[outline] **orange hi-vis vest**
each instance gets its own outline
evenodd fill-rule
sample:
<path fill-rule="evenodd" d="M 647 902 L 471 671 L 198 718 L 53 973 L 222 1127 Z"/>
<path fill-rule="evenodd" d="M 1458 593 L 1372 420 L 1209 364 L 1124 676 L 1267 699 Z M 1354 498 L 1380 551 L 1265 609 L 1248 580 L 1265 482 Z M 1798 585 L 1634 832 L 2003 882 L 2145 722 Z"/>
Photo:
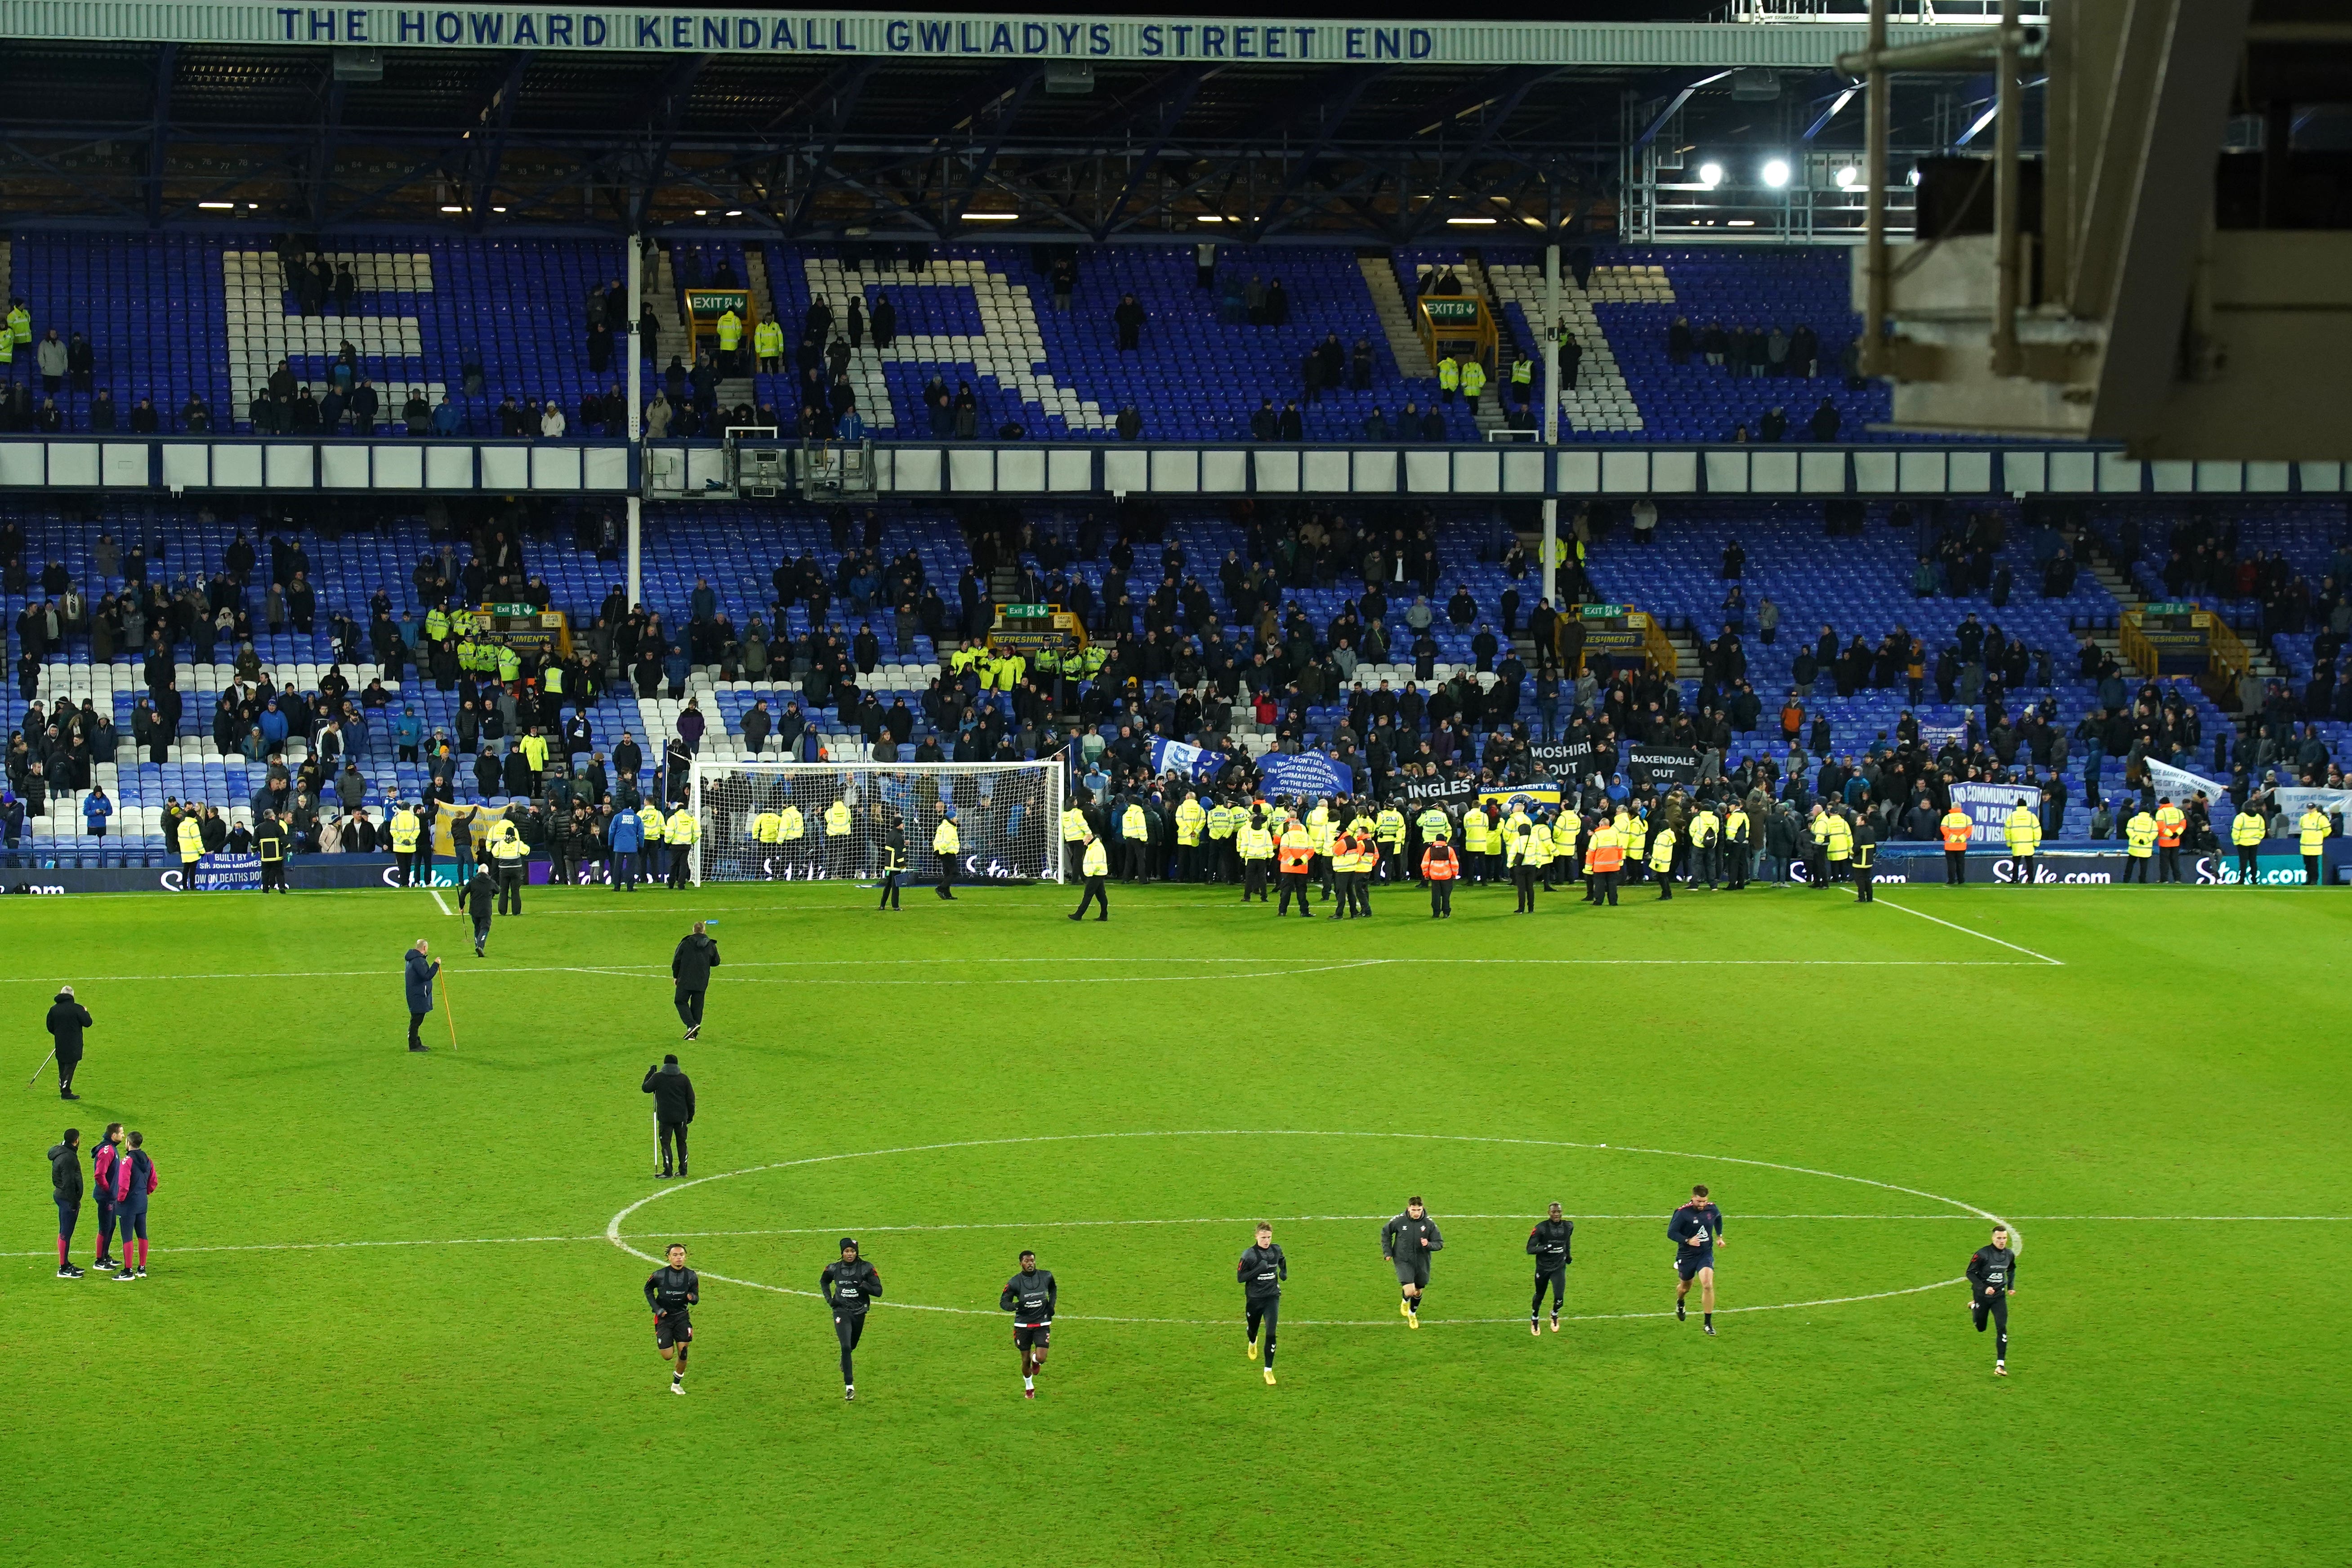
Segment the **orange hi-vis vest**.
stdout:
<path fill-rule="evenodd" d="M 2155 816 L 2158 836 L 2158 842 L 2160 848 L 2179 848 L 2186 825 L 2186 816 L 2178 807 L 2168 806 L 2158 810 Z"/>
<path fill-rule="evenodd" d="M 1435 881 L 1454 880 L 1458 871 L 1458 860 L 1450 843 L 1442 839 L 1434 842 L 1426 848 L 1421 861 L 1422 873 L 1426 879 Z"/>
<path fill-rule="evenodd" d="M 1586 871 L 1596 874 L 1612 873 L 1622 870 L 1625 850 L 1624 843 L 1613 831 L 1605 827 L 1595 832 L 1588 842 L 1586 857 Z"/>
<path fill-rule="evenodd" d="M 1964 814 L 1956 810 L 1947 814 L 1938 826 L 1945 849 L 1949 852 L 1963 852 L 1968 848 L 1972 836 L 1973 822 Z"/>
<path fill-rule="evenodd" d="M 1311 842 L 1304 829 L 1294 821 L 1286 829 L 1278 847 L 1279 870 L 1284 874 L 1306 874 L 1311 867 L 1313 853 Z"/>

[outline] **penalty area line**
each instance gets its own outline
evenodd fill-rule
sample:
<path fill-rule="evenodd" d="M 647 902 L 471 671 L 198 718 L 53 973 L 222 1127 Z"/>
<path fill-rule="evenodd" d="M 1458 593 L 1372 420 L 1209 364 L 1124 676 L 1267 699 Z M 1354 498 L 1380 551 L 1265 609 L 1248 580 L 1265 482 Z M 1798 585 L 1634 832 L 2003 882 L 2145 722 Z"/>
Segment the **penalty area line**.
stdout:
<path fill-rule="evenodd" d="M 436 889 L 431 889 L 431 895 L 432 899 L 439 908 L 444 916 L 454 918 L 455 913 L 443 899 L 441 893 Z"/>
<path fill-rule="evenodd" d="M 1889 900 L 1874 900 L 1888 907 L 1978 939 L 1989 942 L 2025 955 L 2050 966 L 2065 966 L 2062 961 L 1988 933 L 1967 927 L 1901 903 Z"/>

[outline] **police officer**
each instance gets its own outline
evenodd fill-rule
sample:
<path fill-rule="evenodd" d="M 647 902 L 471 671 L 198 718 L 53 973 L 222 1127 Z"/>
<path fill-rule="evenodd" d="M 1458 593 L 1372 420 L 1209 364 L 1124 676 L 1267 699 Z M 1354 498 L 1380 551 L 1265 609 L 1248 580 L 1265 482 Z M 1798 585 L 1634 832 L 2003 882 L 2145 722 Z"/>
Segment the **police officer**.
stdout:
<path fill-rule="evenodd" d="M 946 806 L 934 833 L 932 848 L 939 864 L 938 898 L 952 901 L 954 896 L 951 890 L 961 850 L 961 841 L 954 806 Z"/>
<path fill-rule="evenodd" d="M 1201 846 L 1208 814 L 1199 803 L 1196 792 L 1188 790 L 1175 813 L 1180 881 L 1191 882 L 1202 880 Z"/>
<path fill-rule="evenodd" d="M 2331 836 L 2332 828 L 2329 817 L 2314 802 L 2298 821 L 2299 849 L 2305 865 L 2305 885 L 2315 888 L 2320 886 L 2325 841 Z"/>
<path fill-rule="evenodd" d="M 274 889 L 285 894 L 288 890 L 286 874 L 288 839 L 286 830 L 274 809 L 265 808 L 255 830 L 256 847 L 260 861 L 261 890 L 265 893 Z"/>
<path fill-rule="evenodd" d="M 1061 826 L 1065 850 L 1064 868 L 1066 877 L 1077 877 L 1080 873 L 1087 843 L 1094 835 L 1085 809 L 1074 799 L 1061 814 Z"/>
<path fill-rule="evenodd" d="M 399 885 L 404 888 L 418 885 L 414 864 L 421 831 L 421 825 L 416 811 L 408 803 L 399 804 L 389 824 L 389 833 L 399 872 Z"/>
<path fill-rule="evenodd" d="M 1099 903 L 1098 921 L 1107 921 L 1108 909 L 1106 887 L 1109 868 L 1108 851 L 1090 828 L 1082 843 L 1082 864 L 1084 885 L 1080 905 L 1067 917 L 1074 921 L 1082 920 L 1090 905 Z"/>
<path fill-rule="evenodd" d="M 1856 818 L 1852 830 L 1852 864 L 1857 902 L 1874 902 L 1874 857 L 1880 837 L 1865 814 Z"/>
<path fill-rule="evenodd" d="M 2035 879 L 2035 863 L 2042 836 L 2040 818 L 2030 803 L 2021 801 L 2004 821 L 2003 831 L 2006 846 L 2015 864 L 2016 877 L 2020 885 L 2032 885 Z"/>
<path fill-rule="evenodd" d="M 1373 832 L 1381 851 L 1380 878 L 1384 883 L 1393 881 L 1407 874 L 1402 868 L 1407 827 L 1403 814 L 1392 805 L 1382 805 L 1374 821 Z"/>
<path fill-rule="evenodd" d="M 895 809 L 890 812 L 884 837 L 884 861 L 877 908 L 900 909 L 900 879 L 907 868 L 908 846 L 903 820 Z"/>
<path fill-rule="evenodd" d="M 2258 885 L 2258 849 L 2267 833 L 2267 826 L 2262 816 L 2251 809 L 2252 801 L 2240 808 L 2233 818 L 2231 830 L 2231 843 L 2236 852 L 2241 886 L 2251 887 Z"/>
<path fill-rule="evenodd" d="M 182 863 L 182 883 L 179 890 L 185 892 L 194 890 L 198 863 L 205 852 L 200 818 L 193 812 L 180 822 L 175 835 Z"/>
<path fill-rule="evenodd" d="M 489 861 L 496 872 L 497 913 L 519 915 L 522 910 L 523 893 L 528 875 L 529 847 L 516 824 L 509 818 L 502 818 L 492 826 L 488 846 Z"/>
<path fill-rule="evenodd" d="M 825 808 L 823 816 L 824 841 L 824 875 L 831 878 L 848 874 L 848 853 L 853 824 L 851 808 L 845 799 L 837 798 Z"/>
<path fill-rule="evenodd" d="M 1660 889 L 1659 901 L 1669 901 L 1673 896 L 1673 867 L 1677 837 L 1675 830 L 1662 820 L 1655 827 L 1649 841 L 1648 865 L 1657 880 Z"/>
<path fill-rule="evenodd" d="M 1269 896 L 1269 876 L 1276 858 L 1275 835 L 1263 817 L 1236 805 L 1230 808 L 1238 821 L 1234 834 L 1242 869 L 1243 901 L 1266 901 Z"/>
<path fill-rule="evenodd" d="M 1148 880 L 1149 820 L 1139 797 L 1129 796 L 1120 814 L 1120 836 L 1122 843 L 1122 879 L 1139 882 Z"/>
<path fill-rule="evenodd" d="M 1735 797 L 1723 818 L 1721 835 L 1722 850 L 1727 890 L 1741 890 L 1747 886 L 1752 863 L 1753 832 L 1751 821 L 1742 803 Z"/>
<path fill-rule="evenodd" d="M 666 822 L 665 836 L 670 856 L 668 885 L 674 889 L 683 889 L 690 880 L 692 850 L 700 835 L 698 816 L 681 805 L 671 812 Z"/>
<path fill-rule="evenodd" d="M 2147 884 L 2149 867 L 2158 831 L 2155 818 L 2145 810 L 2139 810 L 2125 825 L 2126 861 L 2124 881 L 2129 883 L 2136 879 L 2143 885 Z"/>

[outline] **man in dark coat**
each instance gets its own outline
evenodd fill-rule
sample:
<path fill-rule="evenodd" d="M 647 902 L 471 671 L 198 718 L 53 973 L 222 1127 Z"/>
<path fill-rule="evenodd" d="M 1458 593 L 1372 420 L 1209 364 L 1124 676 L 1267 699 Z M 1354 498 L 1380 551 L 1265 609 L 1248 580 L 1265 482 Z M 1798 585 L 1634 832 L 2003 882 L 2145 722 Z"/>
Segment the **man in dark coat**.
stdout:
<path fill-rule="evenodd" d="M 422 1021 L 434 1008 L 433 983 L 442 968 L 439 963 L 429 959 L 429 943 L 421 938 L 405 956 L 404 984 L 409 1013 L 408 1048 L 414 1052 L 423 1052 L 429 1048 L 420 1041 L 418 1031 Z"/>
<path fill-rule="evenodd" d="M 676 1174 L 683 1179 L 688 1173 L 688 1127 L 695 1116 L 696 1101 L 690 1080 L 680 1069 L 677 1054 L 667 1054 L 660 1067 L 649 1068 L 641 1087 L 644 1092 L 654 1095 L 661 1163 L 660 1178 L 668 1179 L 672 1173 L 672 1145 L 676 1145 Z"/>
<path fill-rule="evenodd" d="M 478 959 L 485 955 L 485 947 L 491 925 L 494 901 L 500 894 L 486 865 L 478 865 L 474 877 L 459 893 L 460 910 L 470 915 Z"/>
<path fill-rule="evenodd" d="M 67 1101 L 79 1099 L 71 1087 L 78 1066 L 84 1054 L 82 1031 L 92 1025 L 91 1015 L 77 1002 L 72 986 L 62 987 L 47 1016 L 46 1024 L 54 1039 L 61 1098 Z"/>
<path fill-rule="evenodd" d="M 684 1039 L 690 1041 L 698 1037 L 711 971 L 720 964 L 720 955 L 715 940 L 707 935 L 705 921 L 697 921 L 691 933 L 681 940 L 674 955 L 672 967 L 676 991 L 675 1003 L 680 1019 L 686 1026 Z"/>

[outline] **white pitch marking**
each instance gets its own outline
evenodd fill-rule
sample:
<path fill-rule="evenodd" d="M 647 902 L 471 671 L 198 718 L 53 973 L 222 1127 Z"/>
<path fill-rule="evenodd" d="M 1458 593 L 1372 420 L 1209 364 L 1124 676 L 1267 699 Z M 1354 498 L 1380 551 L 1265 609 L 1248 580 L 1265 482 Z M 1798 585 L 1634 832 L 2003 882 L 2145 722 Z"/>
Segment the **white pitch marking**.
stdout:
<path fill-rule="evenodd" d="M 2063 962 L 1990 934 L 1963 926 L 1909 906 L 1887 900 L 1876 900 L 1896 910 L 2021 953 L 2052 966 L 2063 966 Z"/>
<path fill-rule="evenodd" d="M 629 1245 L 620 1227 L 633 1213 L 657 1200 L 702 1184 L 773 1170 L 917 1152 L 1051 1142 L 1177 1137 L 1286 1137 L 1375 1138 L 1606 1151 L 1612 1145 L 1574 1141 L 1501 1138 L 1496 1136 L 1234 1129 L 1231 1130 L 1153 1131 L 1029 1136 L 963 1141 L 815 1156 L 772 1163 L 683 1182 L 646 1195 L 617 1212 L 607 1223 L 606 1237 L 616 1248 L 657 1266 L 661 1259 Z M 1779 1163 L 1727 1156 L 1710 1156 L 1620 1144 L 1619 1152 L 1769 1169 L 1856 1184 L 1935 1202 L 2010 1228 L 2012 1248 L 2021 1254 L 2024 1237 L 2021 1227 L 1975 1205 L 1916 1188 Z M 1942 1288 L 1948 1280 L 1865 1296 L 1783 1306 L 1831 1305 Z M 713 1274 L 709 1278 L 776 1293 L 821 1299 L 817 1293 Z M 945 1308 L 916 1303 L 883 1301 L 877 1304 L 904 1310 L 984 1316 L 973 1309 Z M 1211 1320 L 1111 1320 L 1115 1321 L 1207 1322 Z"/>
<path fill-rule="evenodd" d="M 625 1233 L 627 1237 L 678 1237 L 698 1239 L 835 1234 L 845 1229 L 877 1234 L 946 1231 L 1250 1224 L 1261 1215 L 1242 1217 L 1017 1222 L 887 1226 L 856 1224 L 765 1229 Z M 195 1254 L 522 1245 L 609 1243 L 611 1237 L 602 1232 L 585 1235 L 174 1246 L 173 1254 Z M 2352 1223 L 2352 1215 L 2027 1215 L 2016 1219 L 2050 1223 Z M 1977 1219 L 1969 1214 L 1859 1215 L 1855 1214 L 1742 1214 L 1743 1224 L 1769 1221 L 1948 1221 Z M 1384 1221 L 1391 1215 L 1273 1215 L 1276 1224 Z M 1579 1214 L 1566 1216 L 1586 1222 L 1652 1222 L 1658 1216 L 1649 1213 L 1626 1215 Z M 1446 1220 L 1528 1220 L 1528 1213 L 1503 1215 L 1459 1214 L 1440 1215 Z M 0 1258 L 54 1258 L 54 1247 L 34 1251 L 0 1252 Z"/>
<path fill-rule="evenodd" d="M 2036 967 L 2010 961 L 1789 959 L 1650 959 L 1351 957 L 1318 968 L 1341 969 L 1383 965 L 1622 965 L 1898 967 Z M 0 974 L 0 984 L 35 984 L 214 981 L 268 981 L 276 979 L 380 977 L 388 972 L 378 968 L 339 971 L 252 971 L 191 974 L 132 973 L 52 976 Z M 1068 957 L 985 956 L 855 961 L 754 961 L 728 963 L 729 971 L 754 968 L 828 968 L 936 966 L 989 966 L 1030 963 L 1072 964 Z M 666 966 L 651 963 L 600 965 L 507 966 L 468 968 L 470 974 L 596 973 L 635 978 L 656 973 Z M 1104 963 L 1200 966 L 1266 963 L 1261 955 L 1179 959 L 1122 956 Z M 998 982 L 994 984 L 1071 984 L 1151 978 L 1076 976 L 1044 982 Z M 971 981 L 925 982 L 857 982 L 861 984 L 983 984 Z M 755 977 L 721 973 L 717 980 L 748 980 Z M 1264 973 L 1283 975 L 1317 971 L 1285 970 Z M 840 982 L 802 982 L 805 984 L 846 984 Z"/>
<path fill-rule="evenodd" d="M 437 889 L 431 889 L 431 896 L 445 916 L 454 917 L 455 911 L 451 910 Z"/>

